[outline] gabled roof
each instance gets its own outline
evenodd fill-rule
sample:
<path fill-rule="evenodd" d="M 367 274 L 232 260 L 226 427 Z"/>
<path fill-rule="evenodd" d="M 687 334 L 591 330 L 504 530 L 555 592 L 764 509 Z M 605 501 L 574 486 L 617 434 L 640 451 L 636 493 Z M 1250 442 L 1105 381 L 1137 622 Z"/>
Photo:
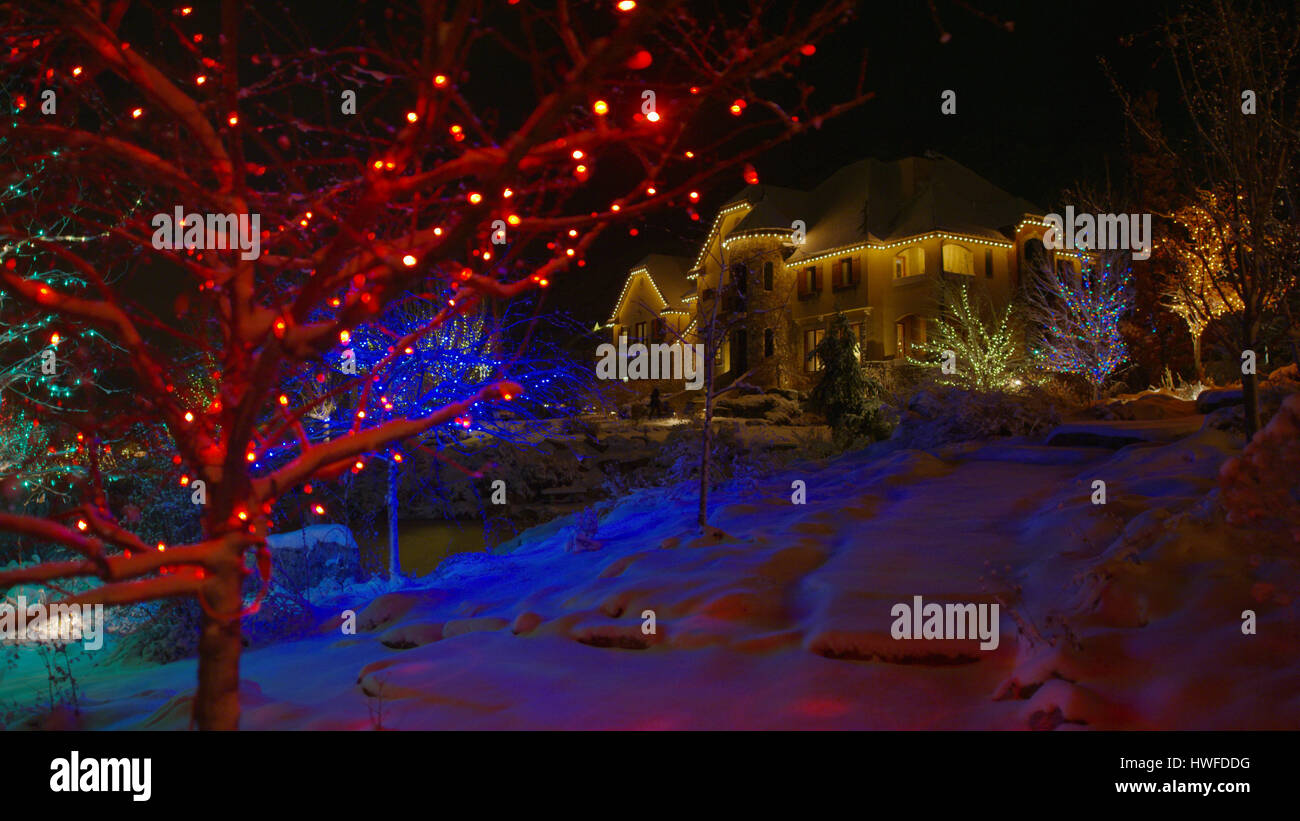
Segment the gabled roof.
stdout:
<path fill-rule="evenodd" d="M 791 258 L 793 262 L 828 250 L 866 242 L 885 243 L 941 231 L 1005 243 L 1013 235 L 1015 222 L 1025 213 L 1042 213 L 1035 205 L 1000 189 L 963 165 L 943 155 L 932 154 L 887 162 L 868 158 L 843 167 L 810 191 L 755 184 L 742 189 L 727 205 L 747 203 L 753 207 L 727 236 L 765 229 L 789 231 L 793 220 L 803 220 L 807 227 L 806 241 Z"/>
<path fill-rule="evenodd" d="M 789 229 L 794 220 L 807 218 L 809 193 L 793 189 L 761 184 L 747 186 L 723 208 L 745 202 L 752 208 L 732 229 L 730 234 L 740 233 L 751 230 L 777 228 Z"/>
<path fill-rule="evenodd" d="M 659 295 L 663 302 L 661 306 L 650 306 L 659 311 L 668 310 L 685 311 L 687 306 L 681 298 L 694 289 L 686 276 L 691 264 L 690 258 L 654 253 L 645 256 L 631 268 L 610 317 L 609 323 L 613 322 L 622 308 L 632 283 L 637 276 L 644 276 L 648 278 L 654 291 Z"/>

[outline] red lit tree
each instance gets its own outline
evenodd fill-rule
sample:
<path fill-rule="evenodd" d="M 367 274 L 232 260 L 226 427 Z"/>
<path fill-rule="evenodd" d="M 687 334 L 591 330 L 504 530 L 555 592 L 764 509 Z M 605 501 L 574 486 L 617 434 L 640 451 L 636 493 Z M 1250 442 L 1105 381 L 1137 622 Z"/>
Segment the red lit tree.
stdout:
<path fill-rule="evenodd" d="M 419 277 L 439 278 L 454 289 L 445 306 L 395 346 L 393 355 L 485 299 L 506 300 L 582 269 L 586 250 L 607 226 L 688 202 L 688 194 L 778 142 L 864 100 L 861 88 L 825 111 L 808 110 L 809 89 L 798 81 L 798 65 L 856 4 L 845 0 L 795 12 L 746 1 L 701 22 L 686 3 L 566 2 L 544 11 L 523 3 L 463 2 L 360 8 L 345 27 L 228 0 L 217 8 L 158 10 L 120 2 L 13 5 L 0 12 L 0 62 L 26 102 L 3 114 L 3 148 L 17 167 L 43 169 L 24 183 L 42 190 L 0 214 L 0 285 L 14 302 L 94 330 L 129 356 L 130 366 L 97 416 L 137 419 L 169 436 L 174 474 L 206 482 L 202 538 L 189 544 L 149 545 L 105 496 L 93 470 L 78 489 L 80 518 L 0 512 L 0 527 L 63 549 L 72 557 L 0 573 L 0 587 L 99 578 L 103 583 L 68 596 L 71 602 L 117 604 L 193 595 L 203 607 L 194 720 L 201 729 L 237 728 L 241 617 L 257 604 L 244 601 L 244 577 L 271 572 L 265 534 L 280 496 L 488 403 L 509 401 L 519 389 L 508 375 L 443 406 L 408 418 L 371 418 L 376 397 L 362 374 L 346 388 L 358 397 L 345 435 L 313 442 L 301 421 L 330 396 L 280 403 L 278 386 L 347 345 L 351 330 L 376 315 Z M 6 262 L 19 252 L 41 267 L 69 270 L 87 285 L 77 292 L 58 288 Z M 198 400 L 180 384 L 203 357 L 215 362 L 213 396 Z M 100 237 L 87 245 L 26 229 L 54 215 L 68 216 L 76 232 Z M 714 139 L 702 136 L 736 98 L 749 100 L 741 125 Z M 169 247 L 159 217 L 180 211 L 203 219 L 202 230 L 185 217 L 180 247 Z M 233 215 L 244 224 L 209 221 L 204 215 Z"/>

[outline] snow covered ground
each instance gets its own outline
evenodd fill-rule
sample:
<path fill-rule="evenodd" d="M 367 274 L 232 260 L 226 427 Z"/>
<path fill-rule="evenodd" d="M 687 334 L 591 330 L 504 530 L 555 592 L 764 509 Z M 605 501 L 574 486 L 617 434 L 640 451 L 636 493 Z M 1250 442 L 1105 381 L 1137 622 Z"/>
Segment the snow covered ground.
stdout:
<path fill-rule="evenodd" d="M 1158 421 L 1142 422 L 1143 442 L 1117 448 L 1103 421 L 1088 424 L 1105 448 L 998 439 L 924 451 L 864 452 L 798 465 L 764 481 L 737 484 L 714 495 L 710 517 L 718 533 L 698 534 L 693 487 L 647 490 L 601 505 L 596 550 L 568 553 L 573 516 L 535 528 L 493 554 L 464 554 L 409 588 L 340 601 L 310 638 L 245 653 L 242 727 L 256 729 L 368 729 L 380 723 L 389 729 L 582 728 L 675 729 L 736 728 L 1300 728 L 1300 622 L 1293 596 L 1300 586 L 1294 545 L 1262 531 L 1229 527 L 1216 503 L 1218 467 L 1241 446 L 1232 435 L 1175 415 L 1161 436 Z M 79 671 L 84 727 L 177 729 L 187 726 L 195 662 L 156 667 L 103 666 Z M 902 641 L 891 638 L 892 606 L 918 595 L 927 601 L 1001 603 L 1001 643 L 983 652 L 975 640 Z M 0 680 L 0 700 L 41 684 L 31 670 Z M 358 633 L 341 635 L 339 612 L 356 610 Z M 1242 634 L 1242 611 L 1258 615 L 1257 635 Z M 793 481 L 806 481 L 807 504 L 792 504 Z M 657 633 L 644 634 L 642 613 L 654 610 Z M 1094 504 L 1098 479 L 1105 483 L 1106 504 Z"/>

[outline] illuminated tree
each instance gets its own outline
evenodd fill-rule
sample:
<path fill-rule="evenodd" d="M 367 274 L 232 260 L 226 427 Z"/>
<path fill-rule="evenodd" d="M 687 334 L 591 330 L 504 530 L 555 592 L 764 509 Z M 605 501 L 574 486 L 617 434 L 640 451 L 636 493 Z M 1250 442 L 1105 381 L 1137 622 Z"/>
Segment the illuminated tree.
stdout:
<path fill-rule="evenodd" d="M 1121 332 L 1121 319 L 1132 309 L 1133 295 L 1127 252 L 1102 251 L 1092 255 L 1078 252 L 1081 271 L 1046 257 L 1025 289 L 1026 314 L 1030 327 L 1029 355 L 1048 371 L 1080 375 L 1089 382 L 1097 399 L 1113 372 L 1127 359 L 1127 346 Z"/>
<path fill-rule="evenodd" d="M 397 531 L 399 482 L 411 457 L 423 453 L 477 479 L 483 477 L 484 455 L 466 445 L 487 435 L 498 443 L 529 447 L 545 419 L 591 395 L 595 382 L 590 366 L 575 362 L 554 344 L 553 336 L 581 328 L 556 312 L 540 316 L 525 299 L 514 302 L 495 317 L 483 306 L 476 313 L 457 316 L 430 331 L 425 330 L 450 293 L 408 293 L 388 306 L 380 317 L 350 332 L 347 339 L 326 355 L 317 370 L 285 386 L 284 404 L 316 404 L 317 412 L 304 416 L 303 427 L 312 442 L 323 442 L 348 433 L 359 401 L 358 390 L 370 392 L 366 422 L 373 424 L 432 413 L 462 395 L 494 383 L 507 371 L 523 392 L 512 400 L 509 414 L 468 413 L 443 422 L 405 441 L 392 443 L 368 462 L 386 468 L 387 529 L 390 553 L 389 576 L 401 576 Z M 435 475 L 416 476 L 419 491 L 427 496 L 436 494 Z M 295 448 L 291 444 L 284 454 L 274 448 L 257 464 L 275 464 Z M 359 459 L 350 469 L 359 475 L 369 463 Z M 535 334 L 540 319 L 546 335 Z M 329 515 L 322 503 L 320 515 Z"/>
<path fill-rule="evenodd" d="M 120 390 L 101 377 L 126 361 L 125 350 L 90 324 L 26 302 L 0 284 L 0 489 L 9 504 L 32 511 L 74 501 L 94 473 L 110 474 L 121 454 L 113 451 L 130 429 L 136 444 L 143 438 L 135 420 L 104 418 L 95 411 Z M 83 246 L 103 239 L 107 232 L 78 233 L 74 220 L 53 205 L 35 181 L 47 171 L 44 159 L 28 166 L 6 150 L 12 140 L 0 132 L 0 155 L 6 162 L 0 169 L 0 224 L 12 219 L 23 219 L 25 234 Z M 0 268 L 51 289 L 84 295 L 87 282 L 62 266 L 38 264 L 32 242 L 0 241 Z M 25 98 L 0 86 L 0 107 L 25 107 Z"/>
<path fill-rule="evenodd" d="M 939 369 L 936 379 L 941 383 L 984 391 L 1001 391 L 1013 388 L 1018 384 L 1023 365 L 1016 333 L 1012 325 L 1013 306 L 1010 302 L 1000 311 L 996 309 L 983 291 L 971 298 L 972 286 L 964 283 L 952 284 L 945 282 L 939 315 L 930 328 L 925 342 L 913 345 L 921 356 L 908 358 L 912 364 Z"/>
<path fill-rule="evenodd" d="M 475 314 L 484 299 L 509 301 L 585 264 L 585 253 L 605 228 L 688 200 L 709 179 L 867 99 L 861 90 L 827 110 L 814 110 L 796 69 L 817 39 L 837 26 L 856 4 L 838 0 L 795 12 L 756 1 L 731 5 L 701 23 L 683 3 L 593 3 L 547 10 L 528 4 L 469 2 L 359 7 L 355 25 L 332 29 L 323 44 L 278 6 L 249 6 L 230 0 L 219 7 L 163 9 L 108 3 L 10 4 L 0 11 L 0 47 L 9 77 L 37 101 L 47 87 L 58 95 L 56 111 L 18 105 L 2 125 L 14 166 L 38 169 L 42 198 L 19 198 L 0 224 L 0 244 L 24 248 L 35 268 L 0 267 L 0 284 L 22 304 L 95 329 L 130 357 L 116 396 L 100 413 L 165 430 L 174 448 L 171 477 L 205 481 L 201 538 L 184 544 L 148 544 L 103 494 L 85 493 L 77 528 L 62 514 L 0 513 L 0 527 L 76 553 L 77 558 L 0 572 L 0 587 L 96 578 L 104 584 L 69 597 L 68 602 L 116 604 L 189 596 L 203 606 L 194 720 L 203 729 L 237 728 L 241 618 L 258 606 L 243 600 L 244 579 L 256 572 L 264 593 L 271 573 L 266 535 L 281 497 L 386 453 L 388 448 L 466 415 L 478 416 L 520 394 L 509 368 L 436 408 L 388 418 L 374 389 L 358 373 L 346 428 L 328 441 L 313 441 L 304 423 L 330 401 L 325 395 L 280 404 L 281 386 L 309 369 L 421 279 L 441 280 L 450 294 L 415 337 Z M 212 402 L 195 405 L 178 389 L 191 363 L 206 355 L 216 364 Z M 54 212 L 70 216 L 76 235 L 106 234 L 90 246 L 27 230 Z M 705 139 L 703 129 L 736 98 L 747 99 L 746 126 Z M 69 269 L 86 283 L 84 294 L 44 282 L 30 270 Z M 397 346 L 375 366 L 382 372 L 405 348 Z"/>
<path fill-rule="evenodd" d="M 1221 208 L 1219 198 L 1210 193 L 1198 192 L 1198 201 L 1183 207 L 1173 214 L 1171 220 L 1177 230 L 1166 239 L 1166 250 L 1171 261 L 1171 281 L 1165 293 L 1164 305 L 1186 323 L 1192 341 L 1197 380 L 1205 381 L 1201 350 L 1202 337 L 1209 324 L 1224 314 L 1241 309 L 1242 303 L 1234 290 L 1226 285 L 1224 252 L 1231 242 L 1222 232 L 1227 226 L 1211 216 Z"/>
<path fill-rule="evenodd" d="M 1176 142 L 1149 127 L 1132 98 L 1122 95 L 1128 117 L 1151 146 L 1172 160 L 1183 192 L 1214 191 L 1216 207 L 1204 209 L 1213 224 L 1213 237 L 1222 242 L 1222 266 L 1215 275 L 1212 292 L 1229 305 L 1228 341 L 1240 350 L 1243 361 L 1242 385 L 1248 438 L 1260 429 L 1258 374 L 1252 364 L 1259 356 L 1266 319 L 1281 310 L 1294 328 L 1298 318 L 1290 313 L 1290 298 L 1296 287 L 1295 260 L 1300 249 L 1297 244 L 1296 152 L 1300 145 L 1300 113 L 1296 61 L 1300 48 L 1300 8 L 1240 0 L 1216 0 L 1180 9 L 1168 19 L 1165 34 L 1179 86 L 1179 112 L 1188 122 L 1186 141 Z"/>

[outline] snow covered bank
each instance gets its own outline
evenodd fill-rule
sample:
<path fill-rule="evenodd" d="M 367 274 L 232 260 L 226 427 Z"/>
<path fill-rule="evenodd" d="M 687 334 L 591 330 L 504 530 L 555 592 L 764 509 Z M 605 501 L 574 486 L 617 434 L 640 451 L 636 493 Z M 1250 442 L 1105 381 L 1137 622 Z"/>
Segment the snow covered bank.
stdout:
<path fill-rule="evenodd" d="M 1300 585 L 1294 549 L 1272 531 L 1229 526 L 1217 502 L 1219 466 L 1241 447 L 1232 434 L 1206 426 L 1181 439 L 1110 448 L 1048 447 L 1020 440 L 956 445 L 933 451 L 901 450 L 880 459 L 867 451 L 797 466 L 769 479 L 726 487 L 714 497 L 712 532 L 697 532 L 690 487 L 644 490 L 598 505 L 597 550 L 569 552 L 573 516 L 530 530 L 501 553 L 458 556 L 418 586 L 339 603 L 356 611 L 357 635 L 342 635 L 335 614 L 310 638 L 246 653 L 243 727 L 254 728 L 369 728 L 380 705 L 385 728 L 1300 728 L 1300 639 L 1293 596 Z M 188 662 L 147 669 L 100 667 L 84 677 L 85 726 L 184 728 L 195 667 Z M 1001 643 L 986 652 L 970 641 L 897 641 L 890 637 L 891 607 L 918 594 L 931 602 L 1001 603 Z M 792 504 L 793 481 L 806 482 L 807 504 Z M 1243 610 L 1256 613 L 1256 634 L 1242 634 Z M 1095 504 L 1097 480 L 1105 482 L 1105 504 Z M 651 610 L 656 632 L 644 631 Z"/>

